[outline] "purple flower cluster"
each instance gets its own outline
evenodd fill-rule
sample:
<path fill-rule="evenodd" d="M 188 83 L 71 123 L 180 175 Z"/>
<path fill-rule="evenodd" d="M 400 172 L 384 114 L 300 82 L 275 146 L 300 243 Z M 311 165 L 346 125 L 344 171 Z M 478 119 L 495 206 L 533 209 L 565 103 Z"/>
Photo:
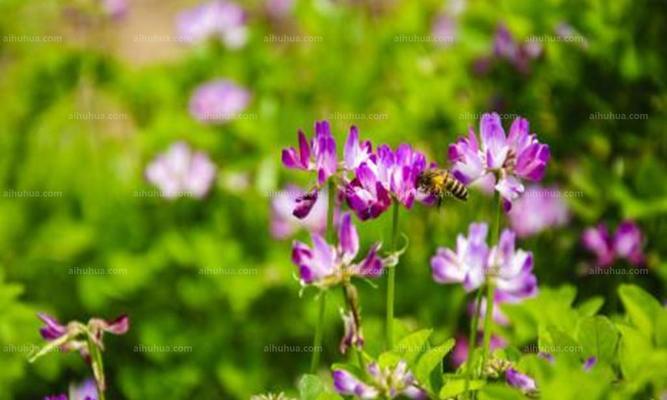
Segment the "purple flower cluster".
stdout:
<path fill-rule="evenodd" d="M 623 221 L 617 228 L 616 232 L 611 236 L 605 224 L 600 224 L 596 227 L 592 227 L 585 230 L 582 236 L 582 243 L 587 249 L 596 255 L 598 266 L 609 266 L 617 259 L 625 259 L 636 265 L 643 264 L 645 259 L 642 249 L 643 236 L 638 226 L 633 221 Z"/>
<path fill-rule="evenodd" d="M 407 368 L 407 363 L 400 360 L 394 368 L 383 368 L 374 362 L 368 365 L 366 369 L 370 380 L 369 384 L 358 378 L 348 371 L 341 369 L 337 369 L 333 371 L 334 388 L 339 394 L 353 396 L 364 399 L 388 398 L 392 399 L 400 396 L 404 396 L 413 399 L 423 399 L 427 398 L 425 392 L 419 388 L 413 375 Z"/>
<path fill-rule="evenodd" d="M 316 172 L 318 186 L 322 185 L 334 175 L 339 174 L 342 185 L 340 189 L 348 205 L 362 221 L 378 217 L 395 201 L 410 209 L 418 196 L 417 179 L 426 167 L 426 160 L 423 154 L 413 149 L 410 145 L 401 144 L 394 151 L 388 145 L 380 145 L 374 153 L 371 141 L 360 141 L 358 129 L 352 126 L 345 144 L 343 158 L 339 165 L 336 149 L 336 144 L 327 121 L 320 121 L 315 124 L 315 136 L 309 142 L 304 133 L 299 130 L 298 137 L 299 148 L 290 148 L 283 150 L 282 157 L 283 164 L 289 168 Z M 299 199 L 295 215 L 301 217 L 307 216 L 317 197 L 317 188 Z"/>
<path fill-rule="evenodd" d="M 200 198 L 204 197 L 210 188 L 216 173 L 215 167 L 206 154 L 201 152 L 193 152 L 185 142 L 177 142 L 172 145 L 166 153 L 160 155 L 148 165 L 145 173 L 148 181 L 155 185 L 160 189 L 163 196 L 170 199 L 185 195 Z"/>
<path fill-rule="evenodd" d="M 446 248 L 439 248 L 435 256 L 431 257 L 431 265 L 434 280 L 439 283 L 461 283 L 466 291 L 470 292 L 481 287 L 487 277 L 495 280 L 496 289 L 496 299 L 500 302 L 517 302 L 525 298 L 535 296 L 537 292 L 537 280 L 533 272 L 533 254 L 520 249 L 515 249 L 515 234 L 506 228 L 502 233 L 498 244 L 490 249 L 486 242 L 488 225 L 484 223 L 474 223 L 470 225 L 468 237 L 458 235 L 456 251 Z"/>
<path fill-rule="evenodd" d="M 338 231 L 338 246 L 327 243 L 323 237 L 315 233 L 311 234 L 312 248 L 299 241 L 294 242 L 292 249 L 292 261 L 299 269 L 300 280 L 303 285 L 314 285 L 320 287 L 329 287 L 347 281 L 354 276 L 372 278 L 380 276 L 386 263 L 378 254 L 379 244 L 372 246 L 365 258 L 358 262 L 353 262 L 356 258 L 359 251 L 359 240 L 357 231 L 348 212 L 342 215 Z"/>
<path fill-rule="evenodd" d="M 250 92 L 244 88 L 227 79 L 220 79 L 205 83 L 196 88 L 190 99 L 189 106 L 189 111 L 193 118 L 204 123 L 224 123 L 238 117 L 240 113 L 246 109 L 250 101 L 251 97 Z"/>
<path fill-rule="evenodd" d="M 181 40 L 188 43 L 198 43 L 214 37 L 220 39 L 229 49 L 236 49 L 244 46 L 247 40 L 246 13 L 241 7 L 234 3 L 226 0 L 214 0 L 212 1 L 181 12 L 177 18 L 177 30 Z"/>
<path fill-rule="evenodd" d="M 449 158 L 454 163 L 452 171 L 458 180 L 467 185 L 476 184 L 489 191 L 493 188 L 499 192 L 502 197 L 505 210 L 511 209 L 511 202 L 519 197 L 525 191 L 521 178 L 537 182 L 543 178 L 550 155 L 549 146 L 538 142 L 535 134 L 530 134 L 528 121 L 523 118 L 516 118 L 510 128 L 509 135 L 506 135 L 501 123 L 500 116 L 496 113 L 482 115 L 480 123 L 480 141 L 471 128 L 467 137 L 463 137 L 449 147 Z"/>
<path fill-rule="evenodd" d="M 557 194 L 560 193 L 556 187 L 547 187 L 533 186 L 528 188 L 525 192 L 519 199 L 515 201 L 511 210 L 508 214 L 510 225 L 520 238 L 527 237 L 543 231 L 551 227 L 561 226 L 567 223 L 569 219 L 569 211 L 567 205 Z"/>
<path fill-rule="evenodd" d="M 463 364 L 468 359 L 469 351 L 469 343 L 468 338 L 463 335 L 458 335 L 455 341 L 455 345 L 452 351 L 451 362 L 453 367 L 457 368 Z M 490 350 L 493 351 L 497 349 L 501 349 L 507 347 L 507 341 L 501 337 L 493 334 L 490 339 Z M 477 338 L 478 342 L 482 340 L 482 333 L 480 332 Z"/>

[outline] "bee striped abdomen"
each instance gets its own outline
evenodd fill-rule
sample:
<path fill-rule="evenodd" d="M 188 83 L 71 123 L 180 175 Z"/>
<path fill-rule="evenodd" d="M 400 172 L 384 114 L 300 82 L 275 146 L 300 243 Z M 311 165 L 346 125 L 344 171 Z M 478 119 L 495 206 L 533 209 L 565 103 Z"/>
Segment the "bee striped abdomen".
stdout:
<path fill-rule="evenodd" d="M 467 200 L 468 192 L 466 187 L 452 175 L 446 171 L 445 185 L 447 189 L 452 195 L 461 200 Z"/>

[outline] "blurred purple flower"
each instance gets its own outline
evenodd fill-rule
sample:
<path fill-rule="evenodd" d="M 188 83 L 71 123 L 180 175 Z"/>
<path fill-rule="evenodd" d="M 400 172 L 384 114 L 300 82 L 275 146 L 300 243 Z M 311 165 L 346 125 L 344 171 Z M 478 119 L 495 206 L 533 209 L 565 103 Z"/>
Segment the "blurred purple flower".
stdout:
<path fill-rule="evenodd" d="M 128 9 L 128 5 L 127 0 L 101 0 L 102 7 L 107 15 L 116 20 L 123 18 L 127 13 Z"/>
<path fill-rule="evenodd" d="M 456 143 L 450 145 L 448 152 L 450 160 L 454 163 L 452 170 L 455 176 L 463 183 L 467 185 L 475 183 L 485 187 L 493 186 L 502 196 L 505 210 L 510 211 L 512 201 L 517 199 L 524 191 L 524 187 L 519 178 L 538 181 L 543 178 L 547 164 L 550 158 L 550 153 L 548 145 L 539 143 L 535 134 L 529 134 L 529 122 L 523 118 L 517 118 L 513 121 L 508 137 L 503 129 L 499 115 L 495 113 L 485 113 L 480 120 L 480 128 L 481 147 L 474 132 L 471 127 L 468 137 L 459 138 Z"/>
<path fill-rule="evenodd" d="M 437 15 L 431 29 L 431 33 L 434 38 L 435 44 L 442 47 L 450 46 L 456 40 L 457 30 L 457 23 L 456 19 L 447 13 L 444 12 Z"/>
<path fill-rule="evenodd" d="M 282 162 L 287 168 L 311 171 L 317 171 L 318 183 L 320 185 L 324 184 L 337 170 L 337 163 L 336 144 L 335 140 L 331 134 L 329 121 L 318 121 L 315 125 L 315 135 L 310 142 L 306 139 L 304 132 L 300 130 L 298 132 L 298 139 L 299 147 L 298 151 L 293 147 L 282 150 Z"/>
<path fill-rule="evenodd" d="M 294 215 L 294 211 L 301 215 L 295 207 L 297 199 L 302 199 L 306 193 L 301 189 L 293 185 L 288 185 L 285 189 L 279 192 L 273 199 L 271 203 L 271 225 L 270 230 L 273 237 L 279 239 L 284 239 L 292 235 L 298 228 L 304 228 L 310 232 L 316 233 L 322 235 L 326 229 L 327 219 L 327 202 L 328 194 L 324 192 L 316 198 L 308 215 L 302 218 Z"/>
<path fill-rule="evenodd" d="M 44 397 L 44 400 L 68 400 L 68 398 L 67 394 L 59 394 L 57 395 L 49 395 Z"/>
<path fill-rule="evenodd" d="M 520 389 L 522 392 L 527 393 L 536 391 L 537 389 L 535 381 L 527 375 L 521 373 L 513 368 L 509 368 L 505 373 L 507 383 L 516 388 Z"/>
<path fill-rule="evenodd" d="M 451 362 L 453 367 L 457 368 L 465 362 L 468 358 L 469 346 L 468 338 L 463 335 L 457 335 L 455 339 L 455 345 L 452 351 Z M 490 351 L 492 352 L 497 349 L 501 349 L 507 346 L 506 340 L 499 336 L 492 334 L 490 340 Z M 483 333 L 479 332 L 477 343 L 481 342 Z"/>
<path fill-rule="evenodd" d="M 540 56 L 542 52 L 542 45 L 536 41 L 529 41 L 519 44 L 512 35 L 504 24 L 499 24 L 494 35 L 493 48 L 493 53 L 496 58 L 505 59 L 515 67 L 519 72 L 526 73 L 530 71 L 530 62 Z"/>
<path fill-rule="evenodd" d="M 266 0 L 264 5 L 266 9 L 267 13 L 270 17 L 278 19 L 283 18 L 287 16 L 292 13 L 295 4 L 295 0 Z"/>
<path fill-rule="evenodd" d="M 547 187 L 533 186 L 528 188 L 522 196 L 514 202 L 512 209 L 508 214 L 511 227 L 517 234 L 521 238 L 533 235 L 543 231 L 551 227 L 561 226 L 567 223 L 569 219 L 569 211 L 565 202 L 558 196 L 552 196 L 549 194 L 556 194 L 560 193 L 556 187 Z"/>
<path fill-rule="evenodd" d="M 188 43 L 198 43 L 213 37 L 217 38 L 223 42 L 228 48 L 236 49 L 244 46 L 247 40 L 246 13 L 241 7 L 232 2 L 224 0 L 215 0 L 184 11 L 179 14 L 177 18 L 177 30 L 181 40 Z"/>
<path fill-rule="evenodd" d="M 521 249 L 515 249 L 515 235 L 510 229 L 506 229 L 502 232 L 498 245 L 493 248 L 490 253 L 490 263 L 491 275 L 495 275 L 496 289 L 496 295 L 499 302 L 505 302 L 516 303 L 523 299 L 537 295 L 537 279 L 533 273 L 533 256 L 531 252 L 527 252 Z"/>
<path fill-rule="evenodd" d="M 633 221 L 624 221 L 618 226 L 613 238 L 610 234 L 607 228 L 604 224 L 600 224 L 596 227 L 592 227 L 585 230 L 582 236 L 582 242 L 585 248 L 594 253 L 597 258 L 597 264 L 601 266 L 609 266 L 618 258 L 625 259 L 633 263 L 638 265 L 643 263 L 645 259 L 642 249 L 643 236 L 638 226 Z"/>
<path fill-rule="evenodd" d="M 186 194 L 198 198 L 204 197 L 210 188 L 215 178 L 215 167 L 206 154 L 201 152 L 193 152 L 185 142 L 175 142 L 167 152 L 156 157 L 146 168 L 146 176 L 149 182 L 157 186 L 165 197 L 171 199 Z"/>
<path fill-rule="evenodd" d="M 391 399 L 402 396 L 414 399 L 423 399 L 427 398 L 425 393 L 416 385 L 416 381 L 413 375 L 407 368 L 407 363 L 401 359 L 394 368 L 388 367 L 383 368 L 374 362 L 370 363 L 366 368 L 370 382 L 366 383 L 353 375 L 349 372 L 341 369 L 337 369 L 332 372 L 335 390 L 340 394 L 354 396 L 363 399 L 390 398 Z"/>
<path fill-rule="evenodd" d="M 489 250 L 486 240 L 488 225 L 484 223 L 472 223 L 469 228 L 468 238 L 458 234 L 456 251 L 442 247 L 438 249 L 435 256 L 431 258 L 431 266 L 434 280 L 439 283 L 461 283 L 467 292 L 477 289 L 484 283 L 485 278 L 494 279 L 496 286 L 496 301 L 503 302 L 517 302 L 524 298 L 536 295 L 537 291 L 537 281 L 532 271 L 533 267 L 532 253 L 519 249 L 515 251 L 515 234 L 507 229 L 502 232 L 499 243 Z"/>
<path fill-rule="evenodd" d="M 357 276 L 371 278 L 377 277 L 382 274 L 385 264 L 385 260 L 381 259 L 377 253 L 379 249 L 379 244 L 373 245 L 364 259 L 357 263 L 352 263 L 359 251 L 359 242 L 357 230 L 353 224 L 349 213 L 344 213 L 338 229 L 338 246 L 329 245 L 320 235 L 314 233 L 310 236 L 313 244 L 312 248 L 298 241 L 293 242 L 292 261 L 298 268 L 302 285 L 313 285 L 323 287 L 333 286 L 341 282 L 347 281 L 350 277 Z"/>
<path fill-rule="evenodd" d="M 470 225 L 467 238 L 460 234 L 457 236 L 457 242 L 456 251 L 446 248 L 441 247 L 437 249 L 436 255 L 431 258 L 431 263 L 433 279 L 439 283 L 462 283 L 465 290 L 468 292 L 472 291 L 480 287 L 484 281 L 485 271 L 488 265 L 489 248 L 486 242 L 486 238 L 488 231 L 488 225 L 484 223 L 475 223 Z"/>
<path fill-rule="evenodd" d="M 244 88 L 227 79 L 219 79 L 202 84 L 196 88 L 190 99 L 189 106 L 189 111 L 192 117 L 201 122 L 206 123 L 224 123 L 239 117 L 239 114 L 247 108 L 251 98 L 250 92 Z"/>

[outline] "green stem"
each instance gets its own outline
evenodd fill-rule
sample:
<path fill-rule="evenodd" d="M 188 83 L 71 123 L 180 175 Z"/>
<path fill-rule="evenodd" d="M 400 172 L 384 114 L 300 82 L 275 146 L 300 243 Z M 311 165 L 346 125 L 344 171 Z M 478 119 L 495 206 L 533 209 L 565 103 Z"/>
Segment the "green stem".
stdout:
<path fill-rule="evenodd" d="M 320 294 L 318 301 L 319 307 L 318 321 L 313 342 L 311 365 L 310 370 L 312 374 L 315 374 L 319 365 L 320 358 L 320 354 L 322 350 L 322 341 L 323 333 L 324 317 L 326 306 L 326 290 L 323 290 Z"/>
<path fill-rule="evenodd" d="M 394 303 L 395 281 L 395 271 L 396 265 L 389 267 L 388 274 L 386 306 L 386 342 L 387 350 L 391 350 L 393 347 L 393 337 Z M 391 252 L 395 253 L 397 249 L 398 241 L 399 208 L 400 206 L 398 202 L 394 200 L 392 222 Z"/>
<path fill-rule="evenodd" d="M 89 352 L 91 360 L 91 366 L 93 371 L 93 375 L 95 379 L 99 400 L 105 400 L 105 393 L 106 385 L 102 358 L 100 350 L 90 337 L 88 337 L 87 342 Z"/>
<path fill-rule="evenodd" d="M 320 354 L 322 351 L 322 346 L 324 318 L 326 307 L 326 290 L 323 290 L 320 294 L 318 301 L 318 320 L 314 336 L 310 370 L 314 374 L 319 366 Z M 335 201 L 335 184 L 332 178 L 330 178 L 328 184 L 328 189 L 327 194 L 328 198 L 327 221 L 326 236 L 329 243 L 333 243 L 334 239 L 334 229 L 333 225 Z"/>
<path fill-rule="evenodd" d="M 481 306 L 482 292 L 483 294 L 482 288 L 479 288 L 476 293 L 474 304 L 474 313 L 471 320 L 469 337 L 468 358 L 466 366 L 464 393 L 468 393 L 470 380 L 473 370 L 475 350 L 476 350 L 476 343 L 479 321 L 479 317 Z"/>
<path fill-rule="evenodd" d="M 492 327 L 492 317 L 494 305 L 495 282 L 492 275 L 496 272 L 492 270 L 490 275 L 487 273 L 486 284 L 487 289 L 486 302 L 486 310 L 484 328 L 484 334 L 481 369 L 483 369 L 487 358 L 490 352 L 490 342 Z M 500 219 L 502 206 L 502 200 L 497 191 L 496 194 L 496 216 L 494 228 L 492 232 L 493 236 L 491 241 L 492 245 L 498 245 L 501 221 Z M 492 265 L 492 269 L 497 267 Z"/>

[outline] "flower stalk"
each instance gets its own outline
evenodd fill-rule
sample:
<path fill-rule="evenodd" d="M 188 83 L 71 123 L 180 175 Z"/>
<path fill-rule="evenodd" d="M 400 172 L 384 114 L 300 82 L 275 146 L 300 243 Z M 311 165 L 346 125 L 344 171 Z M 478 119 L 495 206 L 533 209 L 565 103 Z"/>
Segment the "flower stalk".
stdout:
<path fill-rule="evenodd" d="M 486 296 L 486 310 L 484 326 L 483 346 L 481 367 L 483 369 L 490 350 L 490 343 L 492 327 L 492 319 L 494 304 L 495 287 L 494 276 L 495 271 L 491 270 L 486 277 L 486 287 L 487 291 Z M 499 238 L 501 219 L 502 200 L 497 192 L 496 194 L 496 212 L 495 225 L 492 231 L 492 243 L 497 243 Z M 491 268 L 495 268 L 493 264 Z"/>
<path fill-rule="evenodd" d="M 387 292 L 386 305 L 386 345 L 388 350 L 393 349 L 393 336 L 394 304 L 395 282 L 395 273 L 396 265 L 391 265 L 388 270 Z M 397 250 L 398 240 L 399 207 L 399 203 L 394 201 L 392 220 L 391 250 L 394 254 Z"/>
<path fill-rule="evenodd" d="M 315 373 L 319 365 L 322 341 L 323 336 L 324 316 L 326 309 L 326 289 L 321 291 L 318 301 L 318 320 L 315 332 L 313 344 L 313 350 L 310 369 L 311 373 Z M 334 220 L 335 194 L 334 195 L 335 185 L 334 180 L 330 178 L 328 182 L 328 198 L 327 221 L 326 236 L 328 241 L 331 242 L 335 241 L 334 234 Z"/>

